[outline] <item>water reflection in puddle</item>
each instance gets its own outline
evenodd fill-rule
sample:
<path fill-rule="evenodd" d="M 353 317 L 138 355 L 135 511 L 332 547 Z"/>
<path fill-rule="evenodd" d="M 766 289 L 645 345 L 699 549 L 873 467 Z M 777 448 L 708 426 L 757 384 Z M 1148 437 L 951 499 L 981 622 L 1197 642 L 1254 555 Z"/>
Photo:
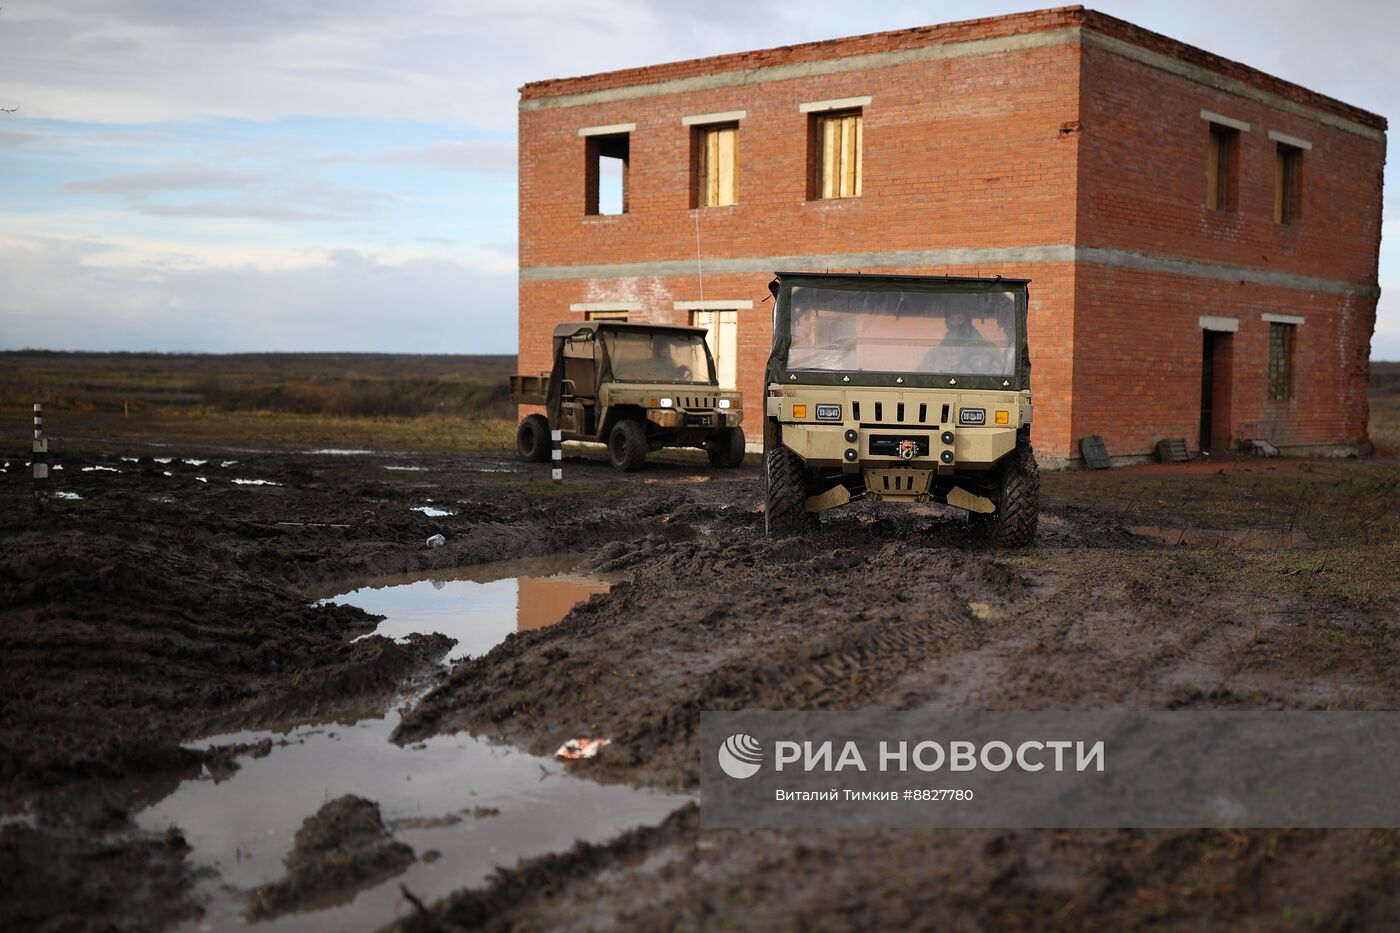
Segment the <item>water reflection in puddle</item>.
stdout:
<path fill-rule="evenodd" d="M 521 858 L 567 850 L 577 840 L 600 842 L 630 828 L 658 823 L 689 798 L 572 778 L 565 765 L 461 734 L 435 737 L 406 749 L 388 741 L 400 718 L 396 708 L 380 718 L 367 718 L 350 725 L 306 725 L 279 731 L 243 732 L 206 739 L 201 746 L 274 741 L 273 751 L 264 758 L 239 758 L 240 770 L 218 784 L 207 778 L 185 780 L 172 794 L 139 814 L 136 822 L 153 832 L 178 825 L 192 849 L 192 862 L 217 869 L 218 876 L 200 883 L 207 914 L 193 927 L 219 929 L 242 926 L 249 891 L 279 879 L 296 830 L 327 801 L 351 792 L 375 801 L 395 837 L 413 848 L 418 859 L 403 873 L 313 912 L 296 913 L 256 924 L 255 930 L 375 929 L 413 910 L 401 895 L 400 883 L 427 903 L 457 889 L 482 883 L 497 866 L 510 866 Z M 553 624 L 576 603 L 608 588 L 607 581 L 572 573 L 573 560 L 546 559 L 378 579 L 309 595 L 385 615 L 376 632 L 395 639 L 413 632 L 441 632 L 459 640 L 452 657 L 481 654 L 515 631 Z"/>
<path fill-rule="evenodd" d="M 541 628 L 559 621 L 574 605 L 611 588 L 604 578 L 575 573 L 576 559 L 555 557 L 493 564 L 455 570 L 396 575 L 337 585 L 333 594 L 324 589 L 309 591 L 309 595 L 322 601 L 353 605 L 385 618 L 372 633 L 400 640 L 414 633 L 440 633 L 457 640 L 446 660 L 484 654 L 514 631 Z"/>

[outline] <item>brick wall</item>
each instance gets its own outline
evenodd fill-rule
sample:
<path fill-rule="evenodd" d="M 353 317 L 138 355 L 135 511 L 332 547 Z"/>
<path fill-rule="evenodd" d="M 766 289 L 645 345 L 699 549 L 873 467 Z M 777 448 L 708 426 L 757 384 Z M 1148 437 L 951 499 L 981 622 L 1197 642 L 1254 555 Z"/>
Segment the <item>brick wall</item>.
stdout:
<path fill-rule="evenodd" d="M 1377 272 L 1384 142 L 1248 97 L 1220 90 L 1089 45 L 1082 56 L 1082 130 L 1077 241 L 1081 246 L 1188 260 L 1239 269 L 1326 279 L 1330 288 L 1374 286 Z M 1374 296 L 1262 284 L 1257 281 L 1110 268 L 1081 261 L 1076 298 L 1074 438 L 1101 433 L 1114 453 L 1142 453 L 1161 437 L 1183 437 L 1195 448 L 1199 430 L 1203 315 L 1237 319 L 1240 329 L 1229 341 L 1228 394 L 1214 404 L 1216 435 L 1265 437 L 1279 446 L 1356 445 L 1365 439 L 1367 363 L 1376 302 Z M 1237 135 L 1236 206 L 1223 212 L 1206 206 L 1208 124 L 1202 109 L 1250 125 Z M 1309 141 L 1313 147 L 1304 153 L 1301 220 L 1289 226 L 1274 222 L 1275 148 L 1270 129 Z M 1294 399 L 1267 401 L 1268 313 L 1302 316 L 1306 322 L 1296 330 Z"/>
<path fill-rule="evenodd" d="M 1374 316 L 1384 119 L 1104 15 L 1073 7 L 527 84 L 520 113 L 520 347 L 522 371 L 548 368 L 550 332 L 575 303 L 636 303 L 632 319 L 687 322 L 675 301 L 752 301 L 754 309 L 739 311 L 739 382 L 757 435 L 772 314 L 765 286 L 777 267 L 1031 277 L 1031 331 L 1037 448 L 1051 460 L 1076 456 L 1080 436 L 1103 433 L 1114 453 L 1146 453 L 1160 436 L 1196 438 L 1200 402 L 1201 314 L 1238 318 L 1240 330 L 1231 338 L 1222 423 L 1298 445 L 1356 442 L 1365 434 L 1365 363 Z M 863 197 L 843 200 L 809 200 L 808 115 L 798 112 L 802 102 L 871 97 L 864 109 Z M 682 116 L 740 110 L 738 204 L 692 210 L 691 133 Z M 579 128 L 631 123 L 627 214 L 591 217 L 584 212 L 585 144 Z M 1241 136 L 1239 210 L 1222 214 L 1205 208 L 1206 123 L 1202 108 L 1252 124 Z M 1283 228 L 1273 222 L 1272 129 L 1307 140 L 1301 224 Z M 1266 402 L 1267 328 L 1261 313 L 1300 314 L 1295 400 Z M 1283 288 L 1278 276 L 1311 276 Z"/>

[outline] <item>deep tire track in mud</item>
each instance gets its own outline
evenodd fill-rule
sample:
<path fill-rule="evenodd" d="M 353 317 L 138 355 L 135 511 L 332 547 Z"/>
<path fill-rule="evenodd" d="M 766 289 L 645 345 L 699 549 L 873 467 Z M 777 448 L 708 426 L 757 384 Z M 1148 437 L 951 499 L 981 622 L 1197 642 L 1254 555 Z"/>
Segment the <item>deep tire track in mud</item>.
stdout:
<path fill-rule="evenodd" d="M 558 745 L 558 735 L 607 735 L 622 753 L 609 755 L 593 772 L 598 777 L 621 768 L 629 780 L 643 779 L 671 787 L 691 787 L 699 776 L 691 742 L 701 710 L 762 709 L 847 709 L 898 704 L 889 687 L 932 655 L 976 647 L 980 625 L 960 597 L 957 579 L 980 575 L 985 559 L 948 561 L 923 548 L 866 541 L 862 549 L 764 540 L 752 528 L 715 540 L 676 544 L 653 538 L 603 551 L 594 568 L 638 567 L 631 580 L 528 641 L 509 640 L 487 656 L 464 663 L 405 718 L 397 739 L 408 742 L 435 730 L 491 727 L 543 754 Z M 666 664 L 656 667 L 645 642 L 664 637 Z M 828 582 L 833 574 L 842 574 L 841 587 Z M 553 723 L 555 731 L 539 732 L 536 726 Z M 899 583 L 911 576 L 920 581 L 911 587 Z"/>
<path fill-rule="evenodd" d="M 1327 708 L 1339 699 L 1356 708 L 1397 708 L 1400 690 L 1385 669 L 1397 659 L 1393 641 L 1375 655 L 1342 639 L 1320 651 L 1308 639 L 1320 613 L 1294 597 L 1241 589 L 1229 554 L 1171 547 L 1128 535 L 1111 513 L 1051 508 L 1036 549 L 977 551 L 959 525 L 876 507 L 863 518 L 837 517 L 807 537 L 765 542 L 759 515 L 729 516 L 686 541 L 645 540 L 601 548 L 592 565 L 630 573 L 630 583 L 578 610 L 557 627 L 464 664 L 407 719 L 406 736 L 467 727 L 545 751 L 567 734 L 609 735 L 615 744 L 580 770 L 594 778 L 693 788 L 697 777 L 694 732 L 701 710 L 906 708 L 1003 709 Z M 1270 927 L 1364 928 L 1383 924 L 1396 904 L 1400 836 L 1393 832 L 1121 831 L 700 832 L 693 813 L 681 813 L 664 827 L 503 872 L 492 886 L 447 899 L 403 928 L 695 928 L 1126 929 L 1144 924 L 1228 930 L 1254 922 Z M 1250 682 L 1266 657 L 1267 689 Z M 723 584 L 695 581 L 711 568 Z"/>

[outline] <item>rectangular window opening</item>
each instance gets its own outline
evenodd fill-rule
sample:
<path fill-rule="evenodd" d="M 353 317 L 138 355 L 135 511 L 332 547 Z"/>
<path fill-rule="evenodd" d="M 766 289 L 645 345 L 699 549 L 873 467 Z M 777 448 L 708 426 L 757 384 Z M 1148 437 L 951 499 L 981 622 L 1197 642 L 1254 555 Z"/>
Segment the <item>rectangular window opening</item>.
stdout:
<path fill-rule="evenodd" d="M 629 318 L 629 312 L 625 310 L 597 310 L 585 312 L 585 320 L 590 321 L 607 320 L 627 322 Z"/>
<path fill-rule="evenodd" d="M 712 207 L 732 205 L 738 201 L 738 163 L 739 127 L 737 123 L 696 126 L 693 132 L 693 190 L 692 207 Z"/>
<path fill-rule="evenodd" d="M 1240 133 L 1237 129 L 1210 122 L 1207 173 L 1207 204 L 1211 209 L 1225 211 L 1235 210 L 1238 205 L 1238 157 Z"/>
<path fill-rule="evenodd" d="M 1276 158 L 1275 219 L 1277 224 L 1295 224 L 1301 219 L 1301 194 L 1303 149 L 1283 143 L 1278 143 Z"/>
<path fill-rule="evenodd" d="M 1289 400 L 1293 398 L 1293 385 L 1295 325 L 1271 322 L 1269 336 L 1268 399 L 1273 400 Z"/>
<path fill-rule="evenodd" d="M 813 114 L 810 125 L 809 138 L 810 163 L 812 168 L 809 196 L 813 199 L 832 199 L 858 197 L 862 194 L 863 122 L 862 110 L 851 110 Z"/>
<path fill-rule="evenodd" d="M 585 212 L 590 215 L 614 215 L 626 213 L 628 209 L 628 168 L 630 152 L 630 133 L 585 136 Z"/>

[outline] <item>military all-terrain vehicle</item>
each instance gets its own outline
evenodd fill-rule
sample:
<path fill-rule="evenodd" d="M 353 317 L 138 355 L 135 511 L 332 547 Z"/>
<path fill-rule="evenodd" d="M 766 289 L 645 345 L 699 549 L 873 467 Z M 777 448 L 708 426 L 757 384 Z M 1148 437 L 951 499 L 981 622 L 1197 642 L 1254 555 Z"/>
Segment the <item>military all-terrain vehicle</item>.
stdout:
<path fill-rule="evenodd" d="M 733 469 L 741 464 L 745 451 L 741 393 L 720 389 L 704 328 L 609 321 L 561 323 L 553 332 L 553 372 L 511 376 L 511 399 L 519 404 L 545 405 L 548 415 L 532 414 L 522 420 L 517 431 L 517 448 L 522 460 L 541 463 L 551 458 L 551 428 L 562 431 L 562 439 L 606 442 L 612 465 L 623 472 L 641 467 L 648 452 L 667 447 L 705 448 L 712 464 Z"/>
<path fill-rule="evenodd" d="M 1039 473 L 1030 442 L 1032 414 L 1026 329 L 1029 280 L 856 274 L 778 273 L 770 288 L 776 300 L 772 351 L 767 365 L 764 434 L 767 533 L 772 537 L 796 533 L 817 522 L 817 513 L 860 498 L 911 503 L 934 501 L 968 510 L 972 523 L 995 544 L 1028 545 L 1035 536 L 1039 507 Z"/>

